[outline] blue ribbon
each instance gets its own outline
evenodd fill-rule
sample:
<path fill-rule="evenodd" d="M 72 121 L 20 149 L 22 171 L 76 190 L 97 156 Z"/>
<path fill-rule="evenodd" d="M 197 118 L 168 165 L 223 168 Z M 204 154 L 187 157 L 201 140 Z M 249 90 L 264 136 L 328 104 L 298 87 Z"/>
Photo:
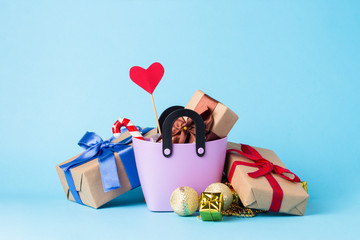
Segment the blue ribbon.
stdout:
<path fill-rule="evenodd" d="M 86 150 L 79 157 L 70 162 L 61 165 L 60 167 L 64 172 L 70 191 L 77 203 L 83 204 L 77 191 L 75 186 L 71 172 L 71 169 L 88 162 L 98 157 L 98 159 L 104 191 L 107 192 L 121 187 L 117 170 L 114 152 L 118 153 L 121 159 L 131 185 L 132 189 L 140 186 L 140 183 L 136 167 L 133 146 L 127 145 L 133 141 L 131 136 L 117 143 L 111 143 L 116 138 L 112 137 L 108 140 L 104 140 L 94 132 L 87 132 L 80 140 L 78 144 Z M 153 128 L 147 128 L 143 129 L 139 128 L 139 131 L 144 135 Z"/>

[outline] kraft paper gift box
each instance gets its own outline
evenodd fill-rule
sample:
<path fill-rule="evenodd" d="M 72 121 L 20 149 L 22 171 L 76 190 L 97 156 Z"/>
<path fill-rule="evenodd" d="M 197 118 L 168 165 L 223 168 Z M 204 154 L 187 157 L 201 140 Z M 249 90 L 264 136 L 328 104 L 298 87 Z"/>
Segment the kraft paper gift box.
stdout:
<path fill-rule="evenodd" d="M 117 138 L 110 142 L 115 143 L 125 142 L 125 155 L 119 154 L 126 157 L 123 160 L 116 151 L 108 153 L 109 157 L 114 157 L 116 165 L 109 165 L 118 177 L 117 181 L 121 184 L 113 190 L 109 189 L 105 191 L 103 185 L 104 181 L 108 181 L 109 179 L 106 180 L 106 176 L 101 175 L 100 167 L 98 158 L 91 160 L 79 165 L 76 165 L 70 169 L 70 174 L 66 176 L 65 172 L 62 167 L 75 162 L 82 153 L 56 166 L 56 169 L 68 200 L 75 201 L 94 208 L 98 208 L 113 199 L 126 192 L 139 186 L 140 184 L 137 172 L 134 155 L 131 143 L 131 134 L 127 131 Z M 156 129 L 146 128 L 148 129 L 142 129 L 141 131 L 145 137 L 149 137 L 157 133 Z M 72 192 L 69 184 L 73 186 Z"/>
<path fill-rule="evenodd" d="M 216 134 L 213 136 L 209 135 L 207 141 L 226 137 L 238 119 L 238 116 L 230 109 L 223 104 L 214 99 L 207 95 L 203 91 L 197 90 L 188 103 L 185 108 L 193 110 L 201 115 L 206 110 L 210 111 L 213 121 L 210 128 L 211 133 Z M 207 119 L 204 119 L 205 124 L 206 123 Z"/>
<path fill-rule="evenodd" d="M 296 215 L 304 215 L 309 196 L 300 183 L 300 179 L 296 175 L 289 171 L 278 157 L 272 150 L 244 145 L 232 143 L 228 141 L 228 152 L 225 164 L 225 172 L 229 180 L 239 197 L 244 206 L 250 208 Z M 233 151 L 229 152 L 229 149 L 234 149 L 246 153 L 242 155 Z M 266 175 L 266 171 L 272 171 Z M 250 160 L 251 158 L 260 160 Z"/>

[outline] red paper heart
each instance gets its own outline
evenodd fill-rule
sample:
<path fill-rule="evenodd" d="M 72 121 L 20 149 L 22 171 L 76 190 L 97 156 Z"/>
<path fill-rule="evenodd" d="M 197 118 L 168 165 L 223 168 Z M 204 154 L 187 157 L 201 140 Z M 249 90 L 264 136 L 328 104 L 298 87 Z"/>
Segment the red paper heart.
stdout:
<path fill-rule="evenodd" d="M 164 70 L 163 66 L 159 63 L 155 62 L 146 69 L 143 68 L 138 66 L 135 66 L 130 69 L 130 77 L 132 81 L 149 93 L 152 94 L 160 81 L 162 78 L 164 74 Z"/>

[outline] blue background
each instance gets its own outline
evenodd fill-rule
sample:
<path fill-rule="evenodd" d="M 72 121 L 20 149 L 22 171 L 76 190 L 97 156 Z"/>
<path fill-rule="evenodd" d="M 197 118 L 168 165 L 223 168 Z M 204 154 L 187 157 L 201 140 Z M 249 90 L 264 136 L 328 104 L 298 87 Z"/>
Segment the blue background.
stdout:
<path fill-rule="evenodd" d="M 66 238 L 93 239 L 167 238 L 228 239 L 238 237 L 242 239 L 287 238 L 298 239 L 309 238 L 348 239 L 355 238 L 355 227 L 359 227 L 360 195 L 359 187 L 360 73 L 360 1 L 259 1 L 89 1 L 39 1 L 0 0 L 0 140 L 1 163 L 0 172 L 0 231 L 3 239 L 62 239 Z M 308 182 L 310 197 L 305 217 L 266 215 L 249 219 L 227 218 L 221 223 L 202 222 L 195 217 L 182 218 L 173 213 L 153 213 L 147 210 L 140 189 L 126 193 L 98 210 L 82 206 L 66 200 L 54 166 L 80 152 L 77 142 L 87 130 L 96 132 L 105 138 L 111 137 L 111 126 L 119 116 L 125 116 L 142 126 L 155 126 L 150 96 L 129 80 L 128 71 L 134 65 L 145 67 L 156 61 L 162 62 L 166 72 L 154 94 L 158 112 L 176 104 L 185 105 L 197 88 L 224 103 L 239 115 L 239 120 L 229 135 L 231 141 L 273 149 L 291 170 Z"/>

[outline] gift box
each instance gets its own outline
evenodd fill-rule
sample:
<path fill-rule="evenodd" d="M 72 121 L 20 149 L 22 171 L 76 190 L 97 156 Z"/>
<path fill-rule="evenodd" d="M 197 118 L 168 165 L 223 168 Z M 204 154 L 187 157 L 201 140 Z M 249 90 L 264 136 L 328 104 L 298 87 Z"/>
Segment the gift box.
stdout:
<path fill-rule="evenodd" d="M 223 209 L 223 195 L 222 193 L 202 192 L 201 195 L 199 212 L 200 212 L 201 219 L 204 221 L 221 221 L 223 217 L 221 212 Z"/>
<path fill-rule="evenodd" d="M 131 144 L 132 138 L 129 132 L 126 132 L 116 139 L 112 138 L 108 140 L 104 141 L 95 133 L 87 132 L 79 142 L 80 146 L 84 147 L 86 151 L 56 166 L 59 177 L 65 193 L 68 199 L 94 208 L 98 208 L 104 204 L 124 193 L 141 185 L 140 184 L 137 172 L 133 148 Z M 148 128 L 139 130 L 146 138 L 157 133 L 156 129 Z"/>
<path fill-rule="evenodd" d="M 304 215 L 309 196 L 300 183 L 300 179 L 295 174 L 288 170 L 279 158 L 272 150 L 233 143 L 229 142 L 227 148 L 227 156 L 225 166 L 225 172 L 231 184 L 237 193 L 241 201 L 245 207 L 250 208 L 296 215 Z"/>
<path fill-rule="evenodd" d="M 230 109 L 223 104 L 212 98 L 207 95 L 198 89 L 184 108 L 193 110 L 201 115 L 207 128 L 206 135 L 206 141 L 218 139 L 226 137 L 238 119 L 238 116 Z M 187 131 L 190 127 L 189 123 L 183 121 L 182 126 L 180 121 L 180 127 L 186 127 Z M 190 138 L 189 142 L 193 142 Z M 176 123 L 173 125 L 176 126 Z"/>

